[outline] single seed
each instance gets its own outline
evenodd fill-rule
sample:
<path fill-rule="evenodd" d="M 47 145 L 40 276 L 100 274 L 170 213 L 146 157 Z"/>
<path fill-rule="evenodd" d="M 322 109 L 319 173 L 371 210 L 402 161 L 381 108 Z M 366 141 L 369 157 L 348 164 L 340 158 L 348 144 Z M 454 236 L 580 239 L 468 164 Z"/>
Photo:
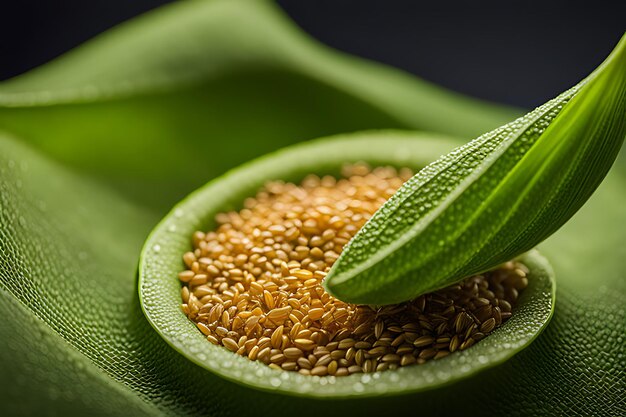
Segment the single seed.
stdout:
<path fill-rule="evenodd" d="M 395 354 L 386 354 L 380 359 L 384 362 L 400 362 L 401 357 L 399 355 Z"/>
<path fill-rule="evenodd" d="M 322 308 L 313 308 L 308 311 L 308 316 L 311 320 L 315 321 L 321 319 L 323 314 L 324 314 L 324 309 Z"/>
<path fill-rule="evenodd" d="M 256 360 L 258 352 L 259 352 L 259 347 L 260 346 L 256 345 L 252 347 L 248 355 L 248 358 L 252 360 Z"/>
<path fill-rule="evenodd" d="M 327 366 L 316 366 L 311 370 L 310 374 L 316 376 L 322 376 L 327 375 L 328 371 L 328 370 Z"/>
<path fill-rule="evenodd" d="M 491 332 L 494 328 L 496 324 L 496 320 L 494 318 L 490 318 L 481 324 L 480 329 L 481 333 L 487 333 Z"/>
<path fill-rule="evenodd" d="M 295 346 L 303 350 L 311 350 L 315 348 L 315 344 L 312 340 L 306 339 L 295 339 L 294 342 Z"/>
<path fill-rule="evenodd" d="M 378 339 L 381 337 L 381 336 L 384 329 L 384 323 L 381 321 L 377 321 L 374 328 L 374 334 L 377 340 Z"/>
<path fill-rule="evenodd" d="M 234 352 L 236 352 L 239 348 L 238 344 L 233 339 L 229 338 L 223 338 L 222 341 L 223 345 L 230 350 Z"/>
<path fill-rule="evenodd" d="M 265 303 L 268 308 L 268 309 L 272 310 L 274 307 L 275 306 L 274 299 L 269 291 L 265 290 L 264 290 L 263 294 Z"/>
<path fill-rule="evenodd" d="M 333 360 L 330 354 L 324 354 L 323 356 L 319 357 L 319 358 L 316 363 L 317 366 L 325 366 L 327 365 Z"/>
<path fill-rule="evenodd" d="M 179 280 L 186 283 L 191 281 L 195 275 L 193 271 L 189 270 L 185 271 L 178 274 Z"/>
<path fill-rule="evenodd" d="M 355 340 L 351 338 L 347 338 L 342 340 L 341 340 L 338 345 L 338 349 L 347 349 L 354 346 L 355 344 Z"/>
<path fill-rule="evenodd" d="M 277 348 L 281 345 L 284 328 L 285 327 L 281 325 L 274 330 L 271 336 L 271 344 L 273 348 Z"/>
<path fill-rule="evenodd" d="M 204 335 L 208 335 L 212 332 L 211 331 L 204 323 L 199 322 L 195 324 L 197 325 L 197 326 L 201 331 Z"/>
<path fill-rule="evenodd" d="M 380 356 L 386 353 L 387 352 L 387 348 L 384 346 L 380 346 L 376 347 L 367 351 L 368 354 L 375 357 Z"/>
<path fill-rule="evenodd" d="M 299 358 L 298 358 L 296 362 L 297 362 L 298 366 L 305 369 L 312 369 L 312 365 L 310 361 L 307 359 L 303 357 Z"/>
<path fill-rule="evenodd" d="M 441 350 L 443 351 L 438 351 L 434 357 L 435 361 L 437 359 L 440 359 L 444 357 L 449 355 L 450 353 L 449 351 Z"/>
<path fill-rule="evenodd" d="M 280 364 L 286 360 L 287 359 L 284 354 L 280 353 L 276 354 L 275 354 L 270 357 L 270 361 L 273 363 Z"/>
<path fill-rule="evenodd" d="M 436 339 L 430 336 L 423 336 L 416 339 L 412 344 L 416 347 L 423 347 L 432 344 L 435 340 Z"/>
<path fill-rule="evenodd" d="M 353 365 L 348 367 L 348 372 L 351 374 L 358 373 L 362 373 L 363 371 L 362 367 L 357 365 Z"/>
<path fill-rule="evenodd" d="M 416 359 L 415 358 L 412 354 L 406 354 L 402 356 L 400 363 L 401 366 L 406 366 L 415 363 Z"/>
<path fill-rule="evenodd" d="M 281 364 L 281 368 L 284 370 L 290 371 L 294 371 L 297 369 L 297 365 L 296 362 L 284 362 Z"/>
<path fill-rule="evenodd" d="M 338 368 L 338 364 L 337 361 L 334 360 L 330 362 L 327 367 L 328 374 L 332 375 L 336 375 L 335 374 Z"/>
<path fill-rule="evenodd" d="M 283 353 L 287 358 L 292 359 L 297 359 L 303 356 L 303 351 L 300 349 L 295 347 L 291 347 L 284 350 Z"/>
<path fill-rule="evenodd" d="M 435 356 L 437 353 L 436 349 L 435 349 L 430 348 L 422 350 L 419 354 L 419 357 L 423 359 L 429 359 Z"/>

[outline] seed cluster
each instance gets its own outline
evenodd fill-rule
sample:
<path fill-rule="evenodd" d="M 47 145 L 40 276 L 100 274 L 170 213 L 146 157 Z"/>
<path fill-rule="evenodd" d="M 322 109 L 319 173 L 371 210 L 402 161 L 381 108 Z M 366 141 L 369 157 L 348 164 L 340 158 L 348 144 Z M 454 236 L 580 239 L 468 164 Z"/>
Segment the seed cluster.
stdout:
<path fill-rule="evenodd" d="M 243 210 L 216 215 L 217 229 L 208 233 L 196 232 L 193 237 L 194 250 L 182 256 L 188 269 L 178 274 L 182 283 L 182 310 L 209 340 L 249 359 L 262 361 L 273 368 L 320 376 L 329 375 L 342 376 L 354 373 L 380 371 L 441 358 L 457 350 L 466 349 L 487 335 L 508 318 L 521 290 L 527 286 L 527 268 L 520 263 L 510 262 L 491 272 L 469 278 L 460 283 L 405 303 L 377 308 L 344 303 L 325 292 L 321 283 L 344 246 L 373 214 L 412 174 L 411 170 L 382 167 L 371 169 L 362 163 L 345 167 L 342 178 L 309 176 L 299 185 L 277 181 L 268 183 L 255 197 L 245 200 Z"/>

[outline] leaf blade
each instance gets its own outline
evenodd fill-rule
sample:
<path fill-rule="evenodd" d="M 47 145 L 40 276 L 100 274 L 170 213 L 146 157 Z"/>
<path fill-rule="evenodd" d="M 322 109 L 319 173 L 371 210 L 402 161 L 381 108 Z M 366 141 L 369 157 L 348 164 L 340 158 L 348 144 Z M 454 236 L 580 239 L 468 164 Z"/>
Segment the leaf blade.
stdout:
<path fill-rule="evenodd" d="M 553 233 L 579 209 L 608 172 L 620 149 L 626 130 L 626 36 L 604 64 L 583 82 L 520 119 L 484 135 L 443 157 L 408 181 L 372 218 L 347 246 L 325 281 L 326 289 L 339 298 L 355 303 L 386 304 L 401 302 L 448 285 L 470 275 L 487 270 L 530 249 Z M 601 97 L 608 104 L 597 105 Z"/>

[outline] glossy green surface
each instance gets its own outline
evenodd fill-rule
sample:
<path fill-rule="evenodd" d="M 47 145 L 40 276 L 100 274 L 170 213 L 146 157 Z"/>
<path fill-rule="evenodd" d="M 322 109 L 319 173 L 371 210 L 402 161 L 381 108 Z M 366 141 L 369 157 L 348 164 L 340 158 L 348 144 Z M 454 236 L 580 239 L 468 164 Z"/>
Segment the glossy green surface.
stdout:
<path fill-rule="evenodd" d="M 47 65 L 0 84 L 0 127 L 13 133 L 51 157 L 103 181 L 139 203 L 146 203 L 162 214 L 178 200 L 210 179 L 252 158 L 293 143 L 337 133 L 380 128 L 404 128 L 446 133 L 468 139 L 500 125 L 522 113 L 458 95 L 396 70 L 335 52 L 310 39 L 270 1 L 242 0 L 191 1 L 163 7 L 105 33 Z M 148 159 L 154 163 L 136 163 Z"/>
<path fill-rule="evenodd" d="M 227 1 L 179 2 L 121 26 L 51 64 L 13 82 L 0 84 L 0 409 L 0 415 L 180 416 L 337 415 L 387 415 L 389 410 L 410 415 L 549 415 L 590 416 L 622 415 L 626 409 L 624 337 L 626 333 L 626 228 L 626 162 L 624 154 L 583 210 L 539 248 L 553 266 L 559 282 L 555 314 L 545 331 L 527 348 L 500 365 L 446 387 L 408 395 L 328 401 L 265 392 L 231 383 L 196 365 L 168 345 L 146 321 L 137 296 L 136 275 L 139 252 L 150 231 L 176 201 L 229 168 L 282 146 L 315 137 L 367 128 L 427 129 L 461 135 L 457 146 L 520 115 L 451 95 L 400 72 L 331 52 L 306 38 L 269 4 Z M 152 74 L 168 74 L 169 84 L 130 88 Z M 125 94 L 111 94 L 109 86 L 126 85 Z M 199 76 L 191 81 L 176 81 L 190 70 Z M 64 91 L 80 91 L 70 99 Z M 258 58 L 245 59 L 253 50 Z M 276 47 L 278 41 L 292 46 Z"/>
<path fill-rule="evenodd" d="M 378 305 L 398 303 L 452 284 L 467 276 L 486 271 L 536 246 L 565 224 L 596 190 L 612 166 L 626 136 L 626 35 L 607 60 L 591 75 L 573 88 L 517 120 L 483 135 L 442 157 L 411 178 L 375 214 L 347 246 L 325 279 L 325 286 L 330 293 L 347 302 Z"/>

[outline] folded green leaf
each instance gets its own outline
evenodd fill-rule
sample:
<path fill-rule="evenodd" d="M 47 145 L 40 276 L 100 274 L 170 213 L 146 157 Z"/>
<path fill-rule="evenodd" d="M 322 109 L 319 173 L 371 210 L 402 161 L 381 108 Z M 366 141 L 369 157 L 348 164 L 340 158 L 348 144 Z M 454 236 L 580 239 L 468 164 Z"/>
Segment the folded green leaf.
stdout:
<path fill-rule="evenodd" d="M 400 302 L 448 285 L 472 274 L 483 272 L 534 247 L 562 226 L 586 201 L 604 178 L 617 156 L 626 132 L 626 37 L 624 37 L 609 58 L 592 74 L 578 85 L 518 120 L 484 135 L 450 153 L 424 169 L 411 179 L 380 209 L 347 246 L 326 280 L 326 288 L 339 298 L 353 303 L 386 304 Z"/>
<path fill-rule="evenodd" d="M 252 195 L 269 180 L 299 181 L 308 174 L 339 175 L 344 163 L 364 161 L 374 166 L 392 165 L 419 169 L 455 145 L 448 138 L 424 134 L 405 134 L 389 131 L 339 135 L 286 148 L 243 165 L 210 182 L 179 203 L 157 226 L 146 241 L 139 264 L 139 291 L 142 307 L 150 323 L 171 346 L 193 362 L 227 379 L 263 390 L 320 399 L 365 398 L 382 394 L 393 395 L 430 390 L 470 377 L 502 363 L 528 347 L 547 325 L 554 306 L 554 276 L 548 261 L 535 251 L 527 253 L 522 259 L 529 266 L 531 284 L 524 290 L 516 308 L 516 314 L 492 335 L 466 352 L 457 352 L 446 359 L 382 374 L 376 379 L 366 379 L 359 391 L 354 390 L 354 381 L 362 381 L 360 374 L 338 379 L 330 383 L 325 379 L 315 379 L 292 372 L 283 373 L 279 382 L 271 379 L 276 373 L 265 365 L 231 353 L 222 347 L 208 343 L 205 337 L 180 309 L 180 282 L 177 278 L 181 263 L 181 254 L 189 250 L 189 237 L 197 230 L 213 229 L 216 214 L 238 207 L 244 199 Z"/>
<path fill-rule="evenodd" d="M 171 4 L 112 29 L 49 64 L 14 79 L 0 83 L 0 129 L 11 132 L 56 159 L 113 186 L 137 202 L 165 214 L 168 208 L 206 180 L 257 156 L 294 143 L 336 133 L 379 128 L 404 128 L 446 133 L 468 139 L 502 124 L 523 112 L 464 97 L 385 66 L 340 54 L 307 37 L 273 2 L 253 0 L 214 0 Z M 151 164 L 138 164 L 137 160 L 151 160 Z"/>
<path fill-rule="evenodd" d="M 129 22 L 15 84 L 3 84 L 0 90 L 50 99 L 47 104 L 12 101 L 0 110 L 0 137 L 0 325 L 0 415 L 131 416 L 386 415 L 392 408 L 395 413 L 432 415 L 591 416 L 622 415 L 626 408 L 623 339 L 626 329 L 626 227 L 626 152 L 581 212 L 541 246 L 559 278 L 556 312 L 548 328 L 526 349 L 496 368 L 446 387 L 412 395 L 327 401 L 261 392 L 224 381 L 187 360 L 159 337 L 142 314 L 136 294 L 135 269 L 142 242 L 158 218 L 154 212 L 171 207 L 179 198 L 227 168 L 272 149 L 307 138 L 364 128 L 398 126 L 455 132 L 466 138 L 512 119 L 511 111 L 477 107 L 476 101 L 460 100 L 399 72 L 324 50 L 304 37 L 273 7 L 257 1 L 217 1 L 178 2 Z M 203 65 L 198 82 L 176 82 L 162 89 L 127 90 L 125 96 L 92 97 L 94 81 L 105 93 L 119 81 L 123 86 L 157 73 L 176 81 L 179 68 L 191 69 L 205 62 L 226 69 L 220 72 Z M 60 102 L 57 92 L 72 82 L 85 100 Z M 447 153 L 448 142 L 419 142 L 426 153 Z M 246 57 L 251 48 L 263 53 L 264 59 L 229 61 L 231 57 Z M 277 55 L 296 51 L 280 61 L 293 63 L 291 71 L 276 62 Z M 291 44 L 289 50 L 277 46 L 279 39 Z"/>

